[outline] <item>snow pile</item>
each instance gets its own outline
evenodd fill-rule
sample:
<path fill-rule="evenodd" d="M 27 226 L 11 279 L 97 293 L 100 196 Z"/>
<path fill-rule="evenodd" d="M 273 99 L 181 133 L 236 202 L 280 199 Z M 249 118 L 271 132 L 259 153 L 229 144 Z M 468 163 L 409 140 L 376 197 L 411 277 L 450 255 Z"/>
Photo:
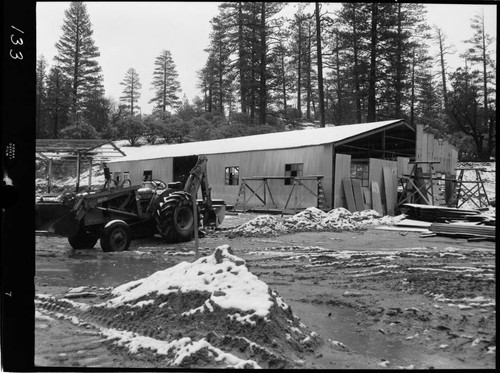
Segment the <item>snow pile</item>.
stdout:
<path fill-rule="evenodd" d="M 269 310 L 273 303 L 270 294 L 268 286 L 247 270 L 244 260 L 233 255 L 229 245 L 223 245 L 217 249 L 213 255 L 201 258 L 193 262 L 182 262 L 175 266 L 155 273 L 148 277 L 121 285 L 112 291 L 113 298 L 104 303 L 106 307 L 115 307 L 127 304 L 130 305 L 139 301 L 143 301 L 150 297 L 155 298 L 161 295 L 180 292 L 185 293 L 196 291 L 201 292 L 207 292 L 211 294 L 207 302 L 208 308 L 214 304 L 226 309 L 236 309 L 246 312 L 251 312 L 249 319 L 254 315 L 264 317 L 269 314 Z"/>
<path fill-rule="evenodd" d="M 357 219 L 353 219 L 353 213 L 346 209 L 341 207 L 339 207 L 328 212 L 322 222 L 323 226 L 329 230 L 340 231 L 350 231 L 362 228 L 362 224 L 361 223 L 364 218 L 364 215 L 356 215 Z"/>
<path fill-rule="evenodd" d="M 321 210 L 315 207 L 310 207 L 288 218 L 283 221 L 283 225 L 290 231 L 310 231 L 323 230 L 324 228 L 322 221 L 326 218 L 327 214 Z"/>
<path fill-rule="evenodd" d="M 193 262 L 182 262 L 173 267 L 155 273 L 148 277 L 118 286 L 111 293 L 111 298 L 101 304 L 95 305 L 90 312 L 103 324 L 101 331 L 109 342 L 126 349 L 133 354 L 150 354 L 152 359 L 162 359 L 162 367 L 245 368 L 293 368 L 298 357 L 311 353 L 324 342 L 315 332 L 309 332 L 279 295 L 249 271 L 242 259 L 236 256 L 228 245 L 218 246 L 212 255 L 202 257 Z"/>
<path fill-rule="evenodd" d="M 228 245 L 218 246 L 212 255 L 204 256 L 193 262 L 183 262 L 145 278 L 120 285 L 107 294 L 107 299 L 98 304 L 92 305 L 41 295 L 35 296 L 35 305 L 41 315 L 63 317 L 81 325 L 90 325 L 99 329 L 105 343 L 124 350 L 128 354 L 136 355 L 146 364 L 155 367 L 203 368 L 250 368 L 283 369 L 296 368 L 298 361 L 308 355 L 314 356 L 324 342 L 318 334 L 309 330 L 292 311 L 276 291 L 272 290 L 249 271 L 242 259 L 236 256 Z M 84 291 L 86 287 L 70 289 L 67 295 Z"/>
<path fill-rule="evenodd" d="M 231 230 L 229 236 L 242 236 L 247 237 L 261 235 L 277 235 L 286 233 L 287 229 L 278 219 L 272 216 L 268 215 L 261 215 Z"/>
<path fill-rule="evenodd" d="M 363 229 L 368 225 L 392 224 L 396 221 L 400 221 L 402 217 L 384 217 L 376 211 L 372 210 L 357 211 L 353 213 L 346 209 L 341 207 L 325 212 L 315 207 L 310 207 L 292 216 L 285 219 L 281 222 L 276 218 L 269 215 L 261 215 L 233 229 L 229 233 L 229 237 L 240 236 L 250 237 L 253 236 L 260 236 L 277 235 L 296 232 L 313 231 L 335 231 L 337 232 Z"/>

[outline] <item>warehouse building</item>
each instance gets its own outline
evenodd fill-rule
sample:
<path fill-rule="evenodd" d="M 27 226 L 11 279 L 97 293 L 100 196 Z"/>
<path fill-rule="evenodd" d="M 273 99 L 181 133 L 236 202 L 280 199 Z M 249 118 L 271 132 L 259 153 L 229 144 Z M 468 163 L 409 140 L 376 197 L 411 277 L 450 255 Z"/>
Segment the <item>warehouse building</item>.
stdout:
<path fill-rule="evenodd" d="M 350 177 L 360 180 L 363 188 L 369 188 L 369 159 L 395 160 L 399 158 L 414 160 L 416 152 L 416 131 L 401 119 L 377 122 L 300 130 L 215 140 L 177 144 L 146 145 L 139 147 L 121 147 L 126 156 L 110 161 L 108 165 L 114 179 L 119 182 L 129 178 L 133 186 L 155 178 L 166 182 L 177 181 L 184 182 L 198 155 L 205 155 L 208 160 L 208 178 L 213 198 L 225 200 L 228 205 L 243 204 L 247 207 L 284 208 L 303 208 L 316 205 L 324 209 L 336 207 L 344 202 L 335 202 L 336 186 L 336 167 L 348 155 Z M 338 168 L 337 179 L 341 175 Z"/>

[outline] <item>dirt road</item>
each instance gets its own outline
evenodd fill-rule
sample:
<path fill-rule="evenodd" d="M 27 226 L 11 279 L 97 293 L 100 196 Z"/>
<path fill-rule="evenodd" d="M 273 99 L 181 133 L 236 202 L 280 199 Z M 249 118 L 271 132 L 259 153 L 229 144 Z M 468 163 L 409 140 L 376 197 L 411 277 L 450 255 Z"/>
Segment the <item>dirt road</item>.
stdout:
<path fill-rule="evenodd" d="M 305 325 L 319 334 L 327 342 L 294 367 L 327 368 L 495 368 L 496 346 L 496 309 L 495 244 L 487 241 L 470 243 L 466 240 L 441 237 L 419 238 L 419 233 L 370 229 L 357 232 L 306 232 L 267 238 L 227 238 L 224 230 L 210 234 L 200 240 L 200 254 L 211 254 L 218 245 L 229 244 L 237 256 L 245 260 L 248 269 L 278 293 Z M 126 282 L 142 278 L 183 261 L 194 261 L 194 243 L 168 245 L 156 238 L 133 241 L 129 251 L 120 253 L 103 253 L 98 244 L 94 250 L 74 251 L 64 238 L 37 237 L 35 293 L 63 297 L 70 288 L 85 287 L 78 301 L 96 305 L 110 289 Z M 162 361 L 145 354 L 130 354 L 104 343 L 102 335 L 92 325 L 76 322 L 69 317 L 52 317 L 37 307 L 35 338 L 35 364 L 42 366 L 162 367 Z M 223 227 L 235 226 L 256 216 L 249 214 L 228 217 Z"/>

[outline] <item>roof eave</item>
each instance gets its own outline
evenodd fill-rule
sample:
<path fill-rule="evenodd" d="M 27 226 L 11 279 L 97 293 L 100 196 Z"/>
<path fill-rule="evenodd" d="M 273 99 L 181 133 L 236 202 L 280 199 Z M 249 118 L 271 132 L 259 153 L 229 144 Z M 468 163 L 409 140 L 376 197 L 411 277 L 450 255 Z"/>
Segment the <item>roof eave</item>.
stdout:
<path fill-rule="evenodd" d="M 334 143 L 335 146 L 339 146 L 356 140 L 365 137 L 397 127 L 401 125 L 403 125 L 415 132 L 415 129 L 410 126 L 402 119 L 378 128 L 359 134 L 350 137 L 339 141 L 335 142 Z"/>

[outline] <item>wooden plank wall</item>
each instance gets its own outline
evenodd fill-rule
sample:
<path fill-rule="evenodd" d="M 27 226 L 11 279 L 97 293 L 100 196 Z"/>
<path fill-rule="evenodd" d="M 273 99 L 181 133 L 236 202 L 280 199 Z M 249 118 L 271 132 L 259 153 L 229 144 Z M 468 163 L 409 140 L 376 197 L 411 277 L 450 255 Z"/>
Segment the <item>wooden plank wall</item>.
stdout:
<path fill-rule="evenodd" d="M 347 205 L 344 192 L 343 191 L 342 178 L 350 178 L 350 172 L 351 156 L 344 154 L 336 154 L 335 159 L 335 164 L 334 187 L 334 195 L 333 208 L 342 207 L 347 208 Z"/>
<path fill-rule="evenodd" d="M 444 173 L 450 173 L 454 175 L 458 157 L 458 150 L 446 140 L 436 138 L 434 134 L 425 133 L 423 125 L 417 125 L 416 134 L 416 149 L 415 160 L 423 162 L 432 161 L 436 161 L 440 164 L 434 164 L 434 171 Z"/>
<path fill-rule="evenodd" d="M 383 174 L 383 167 L 389 167 L 391 171 L 394 171 L 394 174 L 397 175 L 397 171 L 398 161 L 393 161 L 380 159 L 370 158 L 369 161 L 369 181 L 376 181 L 378 184 L 382 201 L 382 205 L 386 206 L 385 186 Z"/>
<path fill-rule="evenodd" d="M 408 175 L 411 171 L 411 170 L 409 166 L 410 158 L 404 157 L 397 157 L 397 174 L 398 178 L 400 178 L 404 175 Z"/>

